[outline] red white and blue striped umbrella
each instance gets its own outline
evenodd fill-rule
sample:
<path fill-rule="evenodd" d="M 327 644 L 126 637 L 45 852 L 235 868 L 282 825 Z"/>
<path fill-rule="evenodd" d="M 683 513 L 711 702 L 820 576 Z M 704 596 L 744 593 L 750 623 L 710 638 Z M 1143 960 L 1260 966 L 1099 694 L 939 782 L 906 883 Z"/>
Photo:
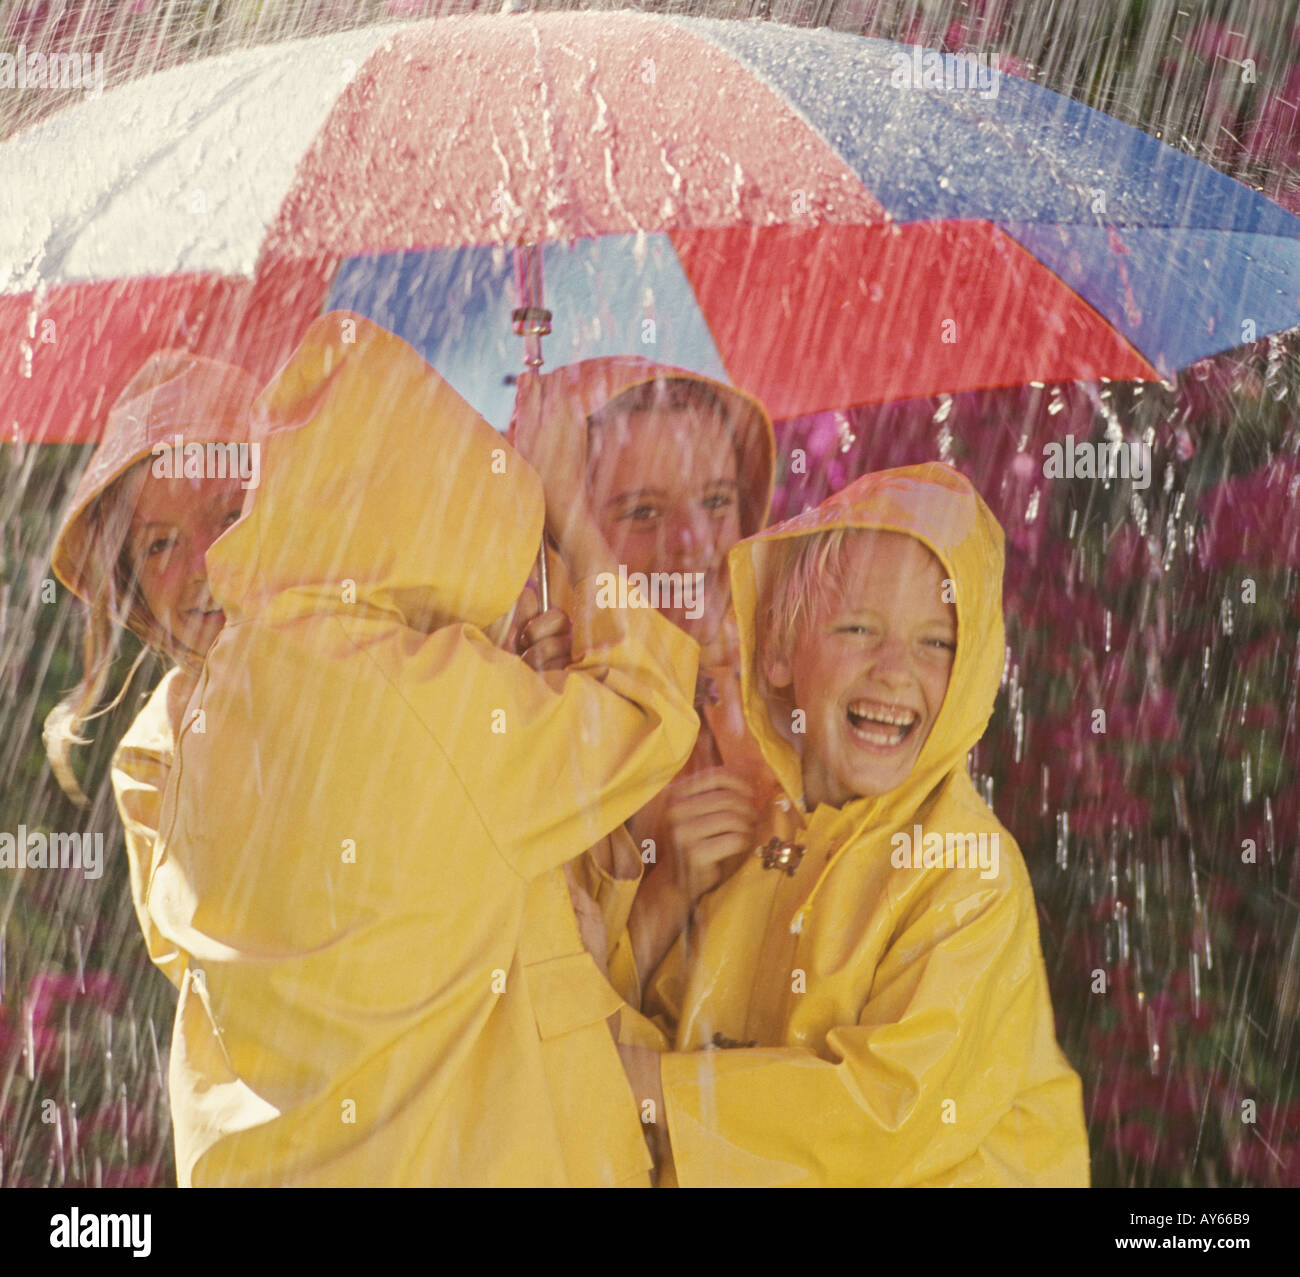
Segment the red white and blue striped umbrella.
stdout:
<path fill-rule="evenodd" d="M 560 13 L 454 18 L 339 34 L 223 56 L 153 75 L 71 108 L 0 147 L 0 182 L 11 204 L 0 231 L 0 429 L 7 438 L 77 441 L 95 438 L 105 407 L 151 350 L 185 346 L 270 374 L 322 308 L 350 307 L 406 337 L 498 426 L 509 416 L 518 348 L 511 329 L 516 245 L 542 245 L 547 303 L 555 317 L 547 362 L 634 352 L 730 381 L 761 397 L 775 418 L 964 389 L 1042 381 L 1163 378 L 1196 360 L 1300 323 L 1300 221 L 1246 187 L 1121 122 L 991 67 L 885 42 L 826 31 L 622 13 Z"/>

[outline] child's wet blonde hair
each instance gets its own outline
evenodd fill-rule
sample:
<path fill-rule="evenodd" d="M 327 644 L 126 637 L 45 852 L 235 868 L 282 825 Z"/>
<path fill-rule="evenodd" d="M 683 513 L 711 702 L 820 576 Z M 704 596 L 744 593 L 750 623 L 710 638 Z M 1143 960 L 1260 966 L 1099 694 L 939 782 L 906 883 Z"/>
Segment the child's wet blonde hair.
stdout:
<path fill-rule="evenodd" d="M 774 543 L 771 551 L 776 555 L 759 609 L 758 643 L 760 659 L 757 668 L 766 681 L 766 670 L 770 661 L 791 658 L 800 633 L 816 616 L 832 588 L 842 591 L 845 585 L 845 556 L 852 537 L 885 535 L 885 530 L 839 526 Z"/>
<path fill-rule="evenodd" d="M 799 634 L 820 609 L 830 587 L 842 588 L 844 584 L 844 560 L 848 535 L 866 530 L 841 527 L 835 527 L 773 544 L 776 557 L 760 607 L 758 632 L 762 667 L 771 659 L 787 659 L 791 656 Z"/>

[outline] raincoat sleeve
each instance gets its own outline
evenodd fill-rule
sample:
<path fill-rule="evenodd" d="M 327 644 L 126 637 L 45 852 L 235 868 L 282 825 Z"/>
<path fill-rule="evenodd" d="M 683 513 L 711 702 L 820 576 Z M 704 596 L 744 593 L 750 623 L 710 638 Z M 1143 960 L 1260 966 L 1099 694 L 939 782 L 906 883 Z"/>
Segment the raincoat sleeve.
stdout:
<path fill-rule="evenodd" d="M 573 662 L 566 670 L 538 674 L 517 657 L 495 647 L 480 631 L 466 626 L 450 653 L 442 641 L 430 642 L 426 656 L 413 657 L 401 672 L 406 696 L 436 737 L 445 729 L 447 688 L 491 690 L 475 719 L 483 745 L 459 776 L 498 849 L 518 874 L 529 880 L 574 858 L 624 821 L 676 774 L 690 753 L 699 726 L 692 699 L 698 654 L 696 643 L 655 611 L 597 607 L 598 582 L 590 579 L 575 586 L 572 619 Z M 443 743 L 447 757 L 466 757 L 464 724 L 456 739 Z"/>
<path fill-rule="evenodd" d="M 968 889 L 945 892 L 943 874 L 926 905 L 912 908 L 876 970 L 868 999 L 855 1023 L 832 1028 L 825 1037 L 830 1059 L 799 1048 L 749 1048 L 668 1053 L 661 1058 L 661 1074 L 676 1182 L 680 1185 L 797 1186 L 1086 1185 L 1089 1179 L 1080 1082 L 1056 1047 L 1028 879 L 1022 868 L 1012 891 L 989 890 L 977 905 Z"/>
<path fill-rule="evenodd" d="M 161 816 L 162 802 L 172 761 L 172 733 L 166 709 L 170 684 L 175 676 L 175 670 L 160 683 L 115 751 L 111 769 L 111 778 L 119 814 L 123 824 L 132 899 L 151 959 L 178 989 L 183 977 L 183 963 L 178 949 L 159 933 L 146 906 L 146 893 Z"/>

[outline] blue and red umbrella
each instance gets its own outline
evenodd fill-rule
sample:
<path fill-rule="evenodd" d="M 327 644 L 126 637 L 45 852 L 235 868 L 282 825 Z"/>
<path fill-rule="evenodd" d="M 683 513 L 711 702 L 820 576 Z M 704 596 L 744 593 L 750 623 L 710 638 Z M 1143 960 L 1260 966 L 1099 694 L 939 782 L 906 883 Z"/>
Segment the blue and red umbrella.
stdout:
<path fill-rule="evenodd" d="M 634 352 L 733 382 L 762 398 L 774 417 L 1037 380 L 1162 379 L 1194 361 L 1300 323 L 1300 221 L 1257 193 L 1127 125 L 988 65 L 842 33 L 618 12 L 456 17 L 345 33 L 223 56 L 161 73 L 77 105 L 0 147 L 0 183 L 17 195 L 0 247 L 0 325 L 8 336 L 0 384 L 0 426 L 7 437 L 72 442 L 95 438 L 104 409 L 145 356 L 161 346 L 186 346 L 270 374 L 322 308 L 348 307 L 411 340 L 489 420 L 503 426 L 512 403 L 516 248 L 539 244 L 553 324 L 548 362 Z"/>

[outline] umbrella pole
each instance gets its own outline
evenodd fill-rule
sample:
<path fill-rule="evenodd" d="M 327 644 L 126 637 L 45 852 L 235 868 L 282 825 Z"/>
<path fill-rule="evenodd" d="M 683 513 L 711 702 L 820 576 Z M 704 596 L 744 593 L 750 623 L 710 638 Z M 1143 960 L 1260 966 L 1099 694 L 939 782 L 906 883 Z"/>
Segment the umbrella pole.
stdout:
<path fill-rule="evenodd" d="M 516 253 L 516 271 L 520 304 L 512 313 L 514 332 L 524 338 L 524 363 L 527 370 L 536 375 L 543 363 L 541 338 L 551 333 L 552 313 L 543 306 L 542 250 L 539 245 L 521 244 Z M 544 527 L 537 559 L 540 610 L 545 613 L 550 607 L 546 551 L 547 537 Z"/>

